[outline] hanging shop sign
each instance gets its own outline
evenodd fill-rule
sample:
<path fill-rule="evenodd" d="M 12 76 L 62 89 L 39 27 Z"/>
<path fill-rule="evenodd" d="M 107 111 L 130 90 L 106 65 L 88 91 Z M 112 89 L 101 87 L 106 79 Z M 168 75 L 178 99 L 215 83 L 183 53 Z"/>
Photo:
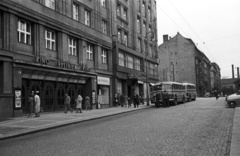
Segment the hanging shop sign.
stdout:
<path fill-rule="evenodd" d="M 101 85 L 110 85 L 110 78 L 104 77 L 102 77 L 98 76 L 97 79 L 97 83 Z"/>

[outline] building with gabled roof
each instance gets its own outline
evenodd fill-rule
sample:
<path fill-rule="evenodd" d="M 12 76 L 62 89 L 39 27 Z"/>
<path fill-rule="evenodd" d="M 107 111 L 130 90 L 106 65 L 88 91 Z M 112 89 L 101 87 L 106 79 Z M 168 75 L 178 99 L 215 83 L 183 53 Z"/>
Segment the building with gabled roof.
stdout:
<path fill-rule="evenodd" d="M 194 42 L 191 39 L 183 37 L 180 33 L 176 33 L 178 34 L 170 39 L 167 34 L 163 36 L 163 43 L 159 47 L 159 57 L 160 61 L 158 70 L 159 76 L 160 81 L 168 81 L 187 82 L 195 84 L 197 90 L 198 96 L 203 96 L 206 91 L 210 91 L 211 89 L 210 73 L 211 63 L 207 57 L 202 51 L 198 49 Z"/>

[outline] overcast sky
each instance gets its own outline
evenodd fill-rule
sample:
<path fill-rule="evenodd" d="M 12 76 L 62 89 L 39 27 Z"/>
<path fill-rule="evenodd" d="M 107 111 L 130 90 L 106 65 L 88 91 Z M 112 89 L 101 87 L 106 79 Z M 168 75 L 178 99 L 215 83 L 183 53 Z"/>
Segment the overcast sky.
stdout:
<path fill-rule="evenodd" d="M 232 63 L 236 67 L 240 67 L 240 0 L 156 0 L 157 4 L 158 35 L 158 43 L 159 45 L 163 43 L 162 37 L 165 33 L 172 37 L 176 35 L 179 31 L 185 38 L 191 38 L 202 52 L 204 52 L 211 62 L 216 62 L 221 69 L 221 78 L 225 77 L 232 78 Z M 237 74 L 237 70 L 235 68 L 235 75 Z"/>

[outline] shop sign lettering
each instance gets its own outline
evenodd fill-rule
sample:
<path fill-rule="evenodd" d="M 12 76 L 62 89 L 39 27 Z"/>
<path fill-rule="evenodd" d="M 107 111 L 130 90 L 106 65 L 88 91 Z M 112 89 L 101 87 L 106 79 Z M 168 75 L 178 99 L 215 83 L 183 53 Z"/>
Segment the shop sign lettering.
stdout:
<path fill-rule="evenodd" d="M 58 61 L 57 66 L 61 68 L 74 69 L 75 70 L 76 69 L 76 65 L 68 63 L 60 62 L 59 63 Z"/>
<path fill-rule="evenodd" d="M 49 62 L 50 61 L 46 58 L 40 57 L 36 57 L 36 63 L 43 64 L 47 65 Z"/>

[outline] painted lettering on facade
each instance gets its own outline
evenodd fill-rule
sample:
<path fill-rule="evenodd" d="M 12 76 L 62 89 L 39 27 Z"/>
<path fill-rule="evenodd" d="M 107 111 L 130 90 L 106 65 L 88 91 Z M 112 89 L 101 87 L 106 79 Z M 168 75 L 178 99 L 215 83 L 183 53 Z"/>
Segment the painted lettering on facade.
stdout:
<path fill-rule="evenodd" d="M 61 68 L 72 69 L 76 70 L 76 65 L 68 63 L 62 62 L 57 62 L 57 66 Z"/>
<path fill-rule="evenodd" d="M 50 61 L 46 58 L 40 57 L 36 57 L 36 63 L 43 64 L 47 65 L 49 62 Z"/>

